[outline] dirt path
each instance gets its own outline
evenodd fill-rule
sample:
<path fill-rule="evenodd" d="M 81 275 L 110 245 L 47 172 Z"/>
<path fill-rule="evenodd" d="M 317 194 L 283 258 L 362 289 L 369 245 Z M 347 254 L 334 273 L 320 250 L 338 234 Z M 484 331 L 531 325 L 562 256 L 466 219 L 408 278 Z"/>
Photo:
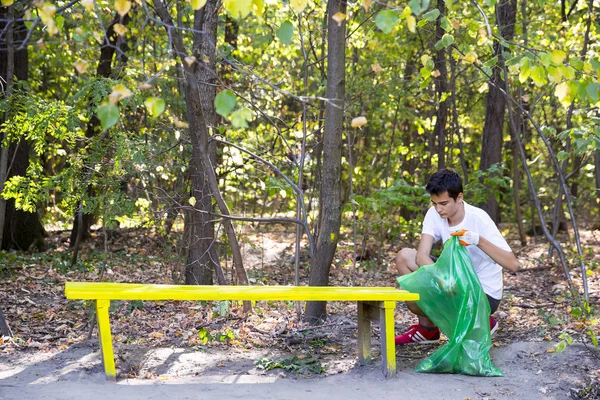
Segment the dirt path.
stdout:
<path fill-rule="evenodd" d="M 403 351 L 398 352 L 399 373 L 397 377 L 385 380 L 380 370 L 381 359 L 366 367 L 357 366 L 355 360 L 346 360 L 352 364 L 347 372 L 320 378 L 310 378 L 284 373 L 277 369 L 266 373 L 255 368 L 254 360 L 263 356 L 274 356 L 268 352 L 244 352 L 234 349 L 219 349 L 200 352 L 177 348 L 156 348 L 145 351 L 139 348 L 134 357 L 158 375 L 156 379 L 122 379 L 115 383 L 104 379 L 99 353 L 95 346 L 86 345 L 74 346 L 60 353 L 18 353 L 7 359 L 0 360 L 0 399 L 12 400 L 119 399 L 230 399 L 234 398 L 255 399 L 363 399 L 368 398 L 381 400 L 406 398 L 429 399 L 569 399 L 574 388 L 581 389 L 590 383 L 589 376 L 598 376 L 600 365 L 582 345 L 569 346 L 564 353 L 555 354 L 545 351 L 551 344 L 547 342 L 518 342 L 493 348 L 491 353 L 494 363 L 505 372 L 506 376 L 501 378 L 487 378 L 452 375 L 419 374 L 411 371 L 420 360 L 403 357 Z"/>

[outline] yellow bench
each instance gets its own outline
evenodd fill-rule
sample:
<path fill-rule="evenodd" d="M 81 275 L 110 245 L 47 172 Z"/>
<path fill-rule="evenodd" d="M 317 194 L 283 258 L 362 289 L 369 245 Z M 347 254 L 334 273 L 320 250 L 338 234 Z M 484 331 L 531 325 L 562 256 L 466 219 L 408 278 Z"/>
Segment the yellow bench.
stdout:
<path fill-rule="evenodd" d="M 116 374 L 109 318 L 110 300 L 186 300 L 213 301 L 226 300 L 239 301 L 243 300 L 306 301 L 356 301 L 358 305 L 358 357 L 362 365 L 371 362 L 371 321 L 380 323 L 381 349 L 384 376 L 390 377 L 396 374 L 396 362 L 394 336 L 394 312 L 397 301 L 414 301 L 419 299 L 419 295 L 389 287 L 329 287 L 291 286 L 202 286 L 82 282 L 66 282 L 65 294 L 68 299 L 95 300 L 98 322 L 100 343 L 105 371 L 108 379 L 116 379 Z"/>

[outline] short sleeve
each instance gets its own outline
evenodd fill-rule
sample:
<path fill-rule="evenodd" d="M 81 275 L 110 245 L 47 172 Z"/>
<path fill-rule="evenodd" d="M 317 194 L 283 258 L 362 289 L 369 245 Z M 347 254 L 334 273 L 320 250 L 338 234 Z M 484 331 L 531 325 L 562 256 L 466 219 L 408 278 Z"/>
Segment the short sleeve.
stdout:
<path fill-rule="evenodd" d="M 440 217 L 432 206 L 426 214 L 423 223 L 422 234 L 427 234 L 433 237 L 435 242 L 441 239 L 441 233 L 439 227 L 439 223 Z"/>

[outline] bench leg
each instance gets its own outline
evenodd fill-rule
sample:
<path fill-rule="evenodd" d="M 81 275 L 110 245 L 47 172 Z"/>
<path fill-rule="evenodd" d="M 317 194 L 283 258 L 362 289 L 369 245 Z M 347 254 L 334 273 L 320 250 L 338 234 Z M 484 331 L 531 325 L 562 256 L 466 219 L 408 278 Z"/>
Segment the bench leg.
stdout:
<path fill-rule="evenodd" d="M 362 366 L 368 364 L 372 361 L 371 352 L 371 321 L 368 319 L 369 315 L 368 308 L 369 306 L 364 302 L 358 301 L 358 308 L 358 355 L 359 361 Z"/>
<path fill-rule="evenodd" d="M 380 310 L 380 324 L 381 346 L 381 353 L 383 365 L 383 372 L 386 377 L 392 377 L 396 375 L 396 362 L 394 328 L 395 328 L 394 319 L 394 313 L 396 306 L 396 301 L 385 301 L 382 308 Z"/>
<path fill-rule="evenodd" d="M 110 300 L 96 300 L 96 308 L 98 324 L 99 338 L 104 367 L 107 379 L 116 380 L 116 374 L 111 332 L 110 327 L 109 314 Z"/>

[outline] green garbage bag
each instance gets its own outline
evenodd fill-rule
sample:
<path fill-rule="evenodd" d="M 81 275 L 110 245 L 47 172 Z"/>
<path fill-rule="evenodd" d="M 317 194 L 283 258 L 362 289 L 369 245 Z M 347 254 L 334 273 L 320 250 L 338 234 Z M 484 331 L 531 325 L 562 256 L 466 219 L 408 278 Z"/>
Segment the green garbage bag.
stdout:
<path fill-rule="evenodd" d="M 413 273 L 397 278 L 398 282 L 402 289 L 420 294 L 420 300 L 415 302 L 421 309 L 438 327 L 448 337 L 448 342 L 438 349 L 428 358 L 417 366 L 416 372 L 441 373 L 456 373 L 480 376 L 504 376 L 503 372 L 492 364 L 489 353 L 492 344 L 489 324 L 490 308 L 489 303 L 473 267 L 469 254 L 465 247 L 460 245 L 458 236 L 446 241 L 442 254 L 435 264 L 421 267 Z"/>

